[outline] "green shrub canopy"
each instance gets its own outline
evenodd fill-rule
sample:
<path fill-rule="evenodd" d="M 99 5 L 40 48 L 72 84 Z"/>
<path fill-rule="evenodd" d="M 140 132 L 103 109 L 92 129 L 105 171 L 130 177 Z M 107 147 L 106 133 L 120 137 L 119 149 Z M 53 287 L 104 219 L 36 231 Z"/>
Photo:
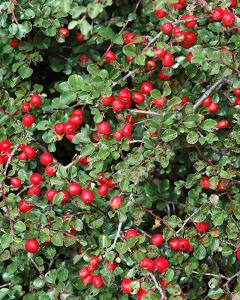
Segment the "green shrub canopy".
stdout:
<path fill-rule="evenodd" d="M 0 299 L 47 300 L 107 299 L 168 300 L 193 299 L 240 299 L 240 209 L 239 178 L 240 110 L 239 52 L 240 8 L 237 0 L 156 0 L 122 1 L 104 0 L 2 0 L 0 6 L 0 242 Z"/>

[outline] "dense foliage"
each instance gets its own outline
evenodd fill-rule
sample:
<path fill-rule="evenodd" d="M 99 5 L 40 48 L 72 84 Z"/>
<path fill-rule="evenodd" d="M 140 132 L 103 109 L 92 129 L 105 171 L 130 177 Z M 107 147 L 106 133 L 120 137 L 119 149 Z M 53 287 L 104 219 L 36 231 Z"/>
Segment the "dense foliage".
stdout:
<path fill-rule="evenodd" d="M 239 52 L 240 8 L 237 0 L 141 0 L 137 1 L 117 0 L 3 0 L 0 4 L 0 239 L 0 299 L 46 300 L 53 299 L 71 300 L 82 299 L 143 299 L 240 299 L 240 195 L 239 178 L 240 110 Z"/>

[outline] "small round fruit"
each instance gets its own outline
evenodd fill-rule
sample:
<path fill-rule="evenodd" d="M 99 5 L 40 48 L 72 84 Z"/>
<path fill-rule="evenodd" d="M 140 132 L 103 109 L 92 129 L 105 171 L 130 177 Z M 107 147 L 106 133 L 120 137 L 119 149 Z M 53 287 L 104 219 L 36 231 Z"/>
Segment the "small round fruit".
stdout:
<path fill-rule="evenodd" d="M 212 103 L 208 108 L 208 112 L 211 113 L 217 113 L 218 111 L 218 104 L 216 103 Z"/>
<path fill-rule="evenodd" d="M 144 102 L 145 98 L 144 94 L 141 93 L 137 91 L 136 90 L 133 94 L 133 102 L 138 103 L 136 104 L 140 104 Z"/>
<path fill-rule="evenodd" d="M 170 53 L 166 53 L 162 61 L 162 65 L 165 67 L 171 67 L 174 63 L 174 59 L 172 54 Z"/>
<path fill-rule="evenodd" d="M 35 93 L 31 96 L 30 101 L 30 105 L 33 107 L 40 107 L 42 105 L 41 96 L 40 98 L 39 94 Z"/>
<path fill-rule="evenodd" d="M 159 257 L 155 259 L 154 262 L 154 266 L 156 271 L 159 272 L 163 272 L 167 269 L 169 265 L 168 260 L 163 257 Z"/>
<path fill-rule="evenodd" d="M 228 121 L 226 120 L 222 120 L 218 122 L 216 126 L 218 129 L 223 129 L 227 127 L 228 125 Z"/>
<path fill-rule="evenodd" d="M 39 185 L 42 181 L 42 179 L 43 179 L 41 174 L 39 173 L 34 173 L 30 176 L 29 180 L 31 184 L 35 185 Z"/>
<path fill-rule="evenodd" d="M 33 125 L 31 124 L 33 124 L 35 120 L 33 115 L 31 114 L 24 114 L 22 117 L 22 122 L 23 126 L 28 127 Z"/>
<path fill-rule="evenodd" d="M 209 226 L 207 222 L 196 222 L 195 225 L 198 232 L 201 233 L 205 232 L 209 230 Z"/>
<path fill-rule="evenodd" d="M 25 248 L 26 252 L 32 253 L 36 253 L 39 249 L 39 245 L 40 246 L 38 241 L 35 239 L 30 239 L 26 241 L 25 244 Z"/>
<path fill-rule="evenodd" d="M 46 166 L 52 163 L 53 161 L 53 156 L 48 152 L 43 152 L 45 153 L 41 154 L 40 159 L 40 163 L 45 166 Z"/>
<path fill-rule="evenodd" d="M 27 194 L 30 196 L 34 196 L 32 195 L 38 196 L 40 194 L 41 190 L 40 186 L 38 185 L 34 185 L 32 186 L 28 189 Z"/>
<path fill-rule="evenodd" d="M 63 27 L 58 30 L 58 31 L 61 36 L 65 39 L 67 39 L 70 33 L 68 29 Z"/>
<path fill-rule="evenodd" d="M 195 27 L 197 24 L 197 20 L 192 20 L 190 19 L 196 19 L 196 16 L 195 15 L 191 15 L 187 14 L 182 16 L 181 17 L 180 19 L 184 21 L 189 20 L 191 20 L 191 21 L 188 22 L 184 22 L 183 24 L 185 27 L 190 29 L 191 28 Z"/>
<path fill-rule="evenodd" d="M 164 48 L 157 48 L 153 51 L 155 51 L 155 54 L 158 59 L 163 59 L 164 55 L 165 57 L 166 51 Z"/>
<path fill-rule="evenodd" d="M 107 195 L 109 188 L 108 184 L 104 183 L 105 184 L 101 184 L 98 188 L 98 194 L 101 196 L 105 197 Z"/>
<path fill-rule="evenodd" d="M 179 250 L 184 251 L 188 251 L 190 247 L 191 247 L 188 239 L 184 238 L 179 238 L 178 242 L 179 248 Z"/>
<path fill-rule="evenodd" d="M 20 40 L 14 37 L 14 38 L 11 39 L 9 43 L 10 47 L 14 49 L 18 47 L 20 43 Z"/>
<path fill-rule="evenodd" d="M 204 189 L 209 189 L 210 187 L 209 178 L 207 176 L 203 176 L 201 179 L 201 184 Z"/>
<path fill-rule="evenodd" d="M 163 10 L 161 9 L 157 9 L 156 11 L 155 9 L 155 14 L 156 18 L 161 19 L 165 17 L 167 13 Z"/>
<path fill-rule="evenodd" d="M 80 43 L 84 41 L 84 37 L 83 33 L 78 33 L 76 36 L 76 41 L 80 42 Z"/>
<path fill-rule="evenodd" d="M 108 97 L 104 97 L 102 96 L 101 95 L 100 100 L 103 104 L 103 105 L 107 106 L 111 104 L 113 102 L 114 98 L 114 96 L 112 95 Z"/>
<path fill-rule="evenodd" d="M 56 171 L 55 168 L 54 168 L 50 166 L 46 166 L 44 170 L 44 171 L 46 175 L 51 177 L 55 175 Z"/>
<path fill-rule="evenodd" d="M 21 199 L 17 207 L 19 211 L 23 212 L 24 213 L 25 213 L 33 209 L 34 207 L 31 203 L 25 200 Z"/>
<path fill-rule="evenodd" d="M 161 246 L 159 245 L 163 244 L 164 240 L 164 238 L 162 234 L 154 234 L 150 239 L 151 244 L 152 244 L 156 246 Z"/>
<path fill-rule="evenodd" d="M 211 17 L 212 17 L 212 20 L 217 21 L 221 21 L 223 17 L 224 12 L 222 8 L 218 7 L 213 9 Z"/>
<path fill-rule="evenodd" d="M 52 201 L 55 195 L 58 194 L 58 191 L 54 189 L 50 190 L 47 190 L 45 194 L 45 196 L 48 201 Z"/>
<path fill-rule="evenodd" d="M 116 268 L 116 264 L 113 262 L 111 262 L 107 261 L 106 263 L 108 268 L 110 272 L 114 272 L 114 271 Z"/>
<path fill-rule="evenodd" d="M 94 195 L 92 191 L 88 189 L 86 189 L 81 192 L 81 196 L 80 196 L 83 203 L 85 204 L 89 204 L 93 202 L 94 200 Z"/>
<path fill-rule="evenodd" d="M 209 96 L 202 102 L 202 107 L 209 107 L 212 103 L 212 98 L 213 97 Z"/>
<path fill-rule="evenodd" d="M 82 188 L 80 184 L 73 182 L 69 184 L 68 187 L 68 191 L 70 194 L 71 195 L 76 196 L 80 195 L 80 194 L 82 190 Z"/>
<path fill-rule="evenodd" d="M 131 228 L 127 230 L 124 235 L 125 239 L 132 238 L 133 237 L 137 237 L 138 235 L 137 231 L 134 229 Z"/>
<path fill-rule="evenodd" d="M 120 196 L 113 196 L 115 197 L 111 198 L 110 202 L 110 206 L 114 209 L 119 209 L 121 207 L 123 200 Z"/>
<path fill-rule="evenodd" d="M 152 91 L 153 87 L 152 83 L 148 81 L 146 81 L 142 83 L 140 88 L 143 94 L 148 94 Z"/>
<path fill-rule="evenodd" d="M 235 88 L 234 90 L 234 94 L 236 97 L 240 97 L 240 88 Z"/>
<path fill-rule="evenodd" d="M 173 29 L 173 26 L 171 22 L 168 22 L 164 23 L 161 27 L 161 31 L 164 32 L 162 33 L 167 35 L 171 33 L 172 33 Z"/>
<path fill-rule="evenodd" d="M 104 284 L 102 277 L 98 275 L 92 275 L 92 281 L 94 288 L 98 289 L 102 287 Z"/>
<path fill-rule="evenodd" d="M 236 257 L 239 262 L 240 260 L 240 248 L 236 249 Z"/>
<path fill-rule="evenodd" d="M 91 257 L 91 258 L 88 264 L 88 270 L 91 272 L 95 271 L 99 264 L 99 260 L 100 261 L 98 256 L 95 256 Z"/>
<path fill-rule="evenodd" d="M 11 178 L 10 182 L 12 187 L 15 188 L 19 188 L 21 186 L 21 182 L 20 178 L 16 177 L 12 177 L 14 178 Z"/>
<path fill-rule="evenodd" d="M 109 135 L 110 133 L 111 127 L 110 129 L 110 124 L 108 122 L 104 121 L 103 121 L 97 125 L 97 132 L 98 134 Z"/>
<path fill-rule="evenodd" d="M 85 267 L 79 270 L 79 276 L 82 280 L 86 278 L 90 275 L 90 273 L 87 267 Z"/>
<path fill-rule="evenodd" d="M 122 130 L 118 130 L 113 133 L 113 138 L 118 141 L 120 141 L 123 137 L 123 135 Z"/>
<path fill-rule="evenodd" d="M 29 112 L 31 108 L 29 103 L 27 102 L 23 102 L 21 107 L 21 111 L 24 112 Z"/>
<path fill-rule="evenodd" d="M 170 240 L 169 240 L 168 244 L 170 248 L 174 251 L 178 251 L 179 249 L 179 239 L 175 238 L 174 238 Z"/>
<path fill-rule="evenodd" d="M 133 281 L 129 278 L 125 278 L 124 280 L 123 278 L 121 285 L 121 289 L 124 295 L 125 294 L 130 294 L 132 290 L 130 287 L 130 285 Z"/>
<path fill-rule="evenodd" d="M 108 63 L 116 60 L 116 56 L 114 52 L 109 50 L 110 51 L 105 52 L 104 57 L 106 61 L 107 63 L 108 61 Z"/>
<path fill-rule="evenodd" d="M 54 126 L 54 130 L 56 134 L 61 135 L 65 133 L 65 124 L 63 123 L 56 123 Z"/>
<path fill-rule="evenodd" d="M 234 25 L 235 21 L 235 15 L 229 11 L 227 10 L 225 10 L 223 14 L 222 21 L 223 24 L 227 27 L 232 27 Z"/>
<path fill-rule="evenodd" d="M 152 271 L 153 270 L 155 266 L 154 262 L 150 259 L 146 257 L 142 259 L 139 264 L 139 267 L 143 269 L 148 271 Z"/>

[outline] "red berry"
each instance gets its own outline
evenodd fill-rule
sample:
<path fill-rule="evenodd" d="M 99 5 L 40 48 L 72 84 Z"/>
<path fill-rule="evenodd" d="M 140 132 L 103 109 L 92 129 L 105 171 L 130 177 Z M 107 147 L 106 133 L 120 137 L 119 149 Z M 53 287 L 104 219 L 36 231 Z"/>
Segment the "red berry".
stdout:
<path fill-rule="evenodd" d="M 81 196 L 80 196 L 83 203 L 85 204 L 89 204 L 93 202 L 94 200 L 94 195 L 92 191 L 88 189 L 86 189 L 81 192 Z"/>
<path fill-rule="evenodd" d="M 202 106 L 205 107 L 209 107 L 212 103 L 212 98 L 213 97 L 209 96 L 202 102 Z"/>
<path fill-rule="evenodd" d="M 209 178 L 205 176 L 204 175 L 201 179 L 201 184 L 204 189 L 209 189 L 210 187 Z"/>
<path fill-rule="evenodd" d="M 190 21 L 182 24 L 184 25 L 184 26 L 188 28 L 192 28 L 196 26 L 197 24 L 197 20 L 192 20 L 194 21 Z M 191 15 L 187 14 L 180 17 L 181 20 L 196 19 L 196 16 L 195 15 Z"/>
<path fill-rule="evenodd" d="M 234 94 L 236 97 L 240 97 L 240 88 L 235 88 L 234 90 Z"/>
<path fill-rule="evenodd" d="M 31 158 L 35 157 L 36 154 L 36 150 L 30 146 L 26 145 L 25 145 L 23 149 L 23 152 L 26 154 L 27 158 Z"/>
<path fill-rule="evenodd" d="M 122 132 L 123 136 L 128 137 L 130 137 L 132 133 L 132 124 L 125 124 L 122 129 Z"/>
<path fill-rule="evenodd" d="M 167 269 L 169 265 L 168 260 L 163 257 L 159 257 L 155 259 L 154 262 L 154 266 L 156 271 L 159 272 L 163 272 Z"/>
<path fill-rule="evenodd" d="M 118 130 L 113 133 L 113 138 L 118 141 L 119 141 L 123 138 L 123 134 L 121 130 Z"/>
<path fill-rule="evenodd" d="M 113 95 L 112 95 L 108 97 L 104 97 L 102 96 L 101 95 L 100 100 L 103 104 L 103 105 L 107 106 L 111 104 L 112 103 L 114 99 Z"/>
<path fill-rule="evenodd" d="M 130 44 L 135 40 L 133 39 L 137 36 L 133 33 L 129 32 L 125 34 L 124 35 L 124 44 L 127 44 L 125 45 Z"/>
<path fill-rule="evenodd" d="M 139 264 L 139 267 L 143 269 L 148 271 L 152 271 L 153 270 L 155 266 L 154 262 L 150 259 L 146 257 L 142 259 Z"/>
<path fill-rule="evenodd" d="M 31 108 L 29 103 L 27 102 L 23 102 L 21 107 L 21 111 L 24 112 L 28 112 Z"/>
<path fill-rule="evenodd" d="M 155 60 L 148 60 L 147 62 L 146 60 L 145 67 L 146 65 L 146 70 L 149 71 L 154 71 L 156 68 L 156 64 Z"/>
<path fill-rule="evenodd" d="M 40 98 L 39 94 L 35 93 L 31 96 L 30 101 L 30 103 L 32 107 L 40 107 L 42 105 L 41 96 Z"/>
<path fill-rule="evenodd" d="M 216 126 L 218 129 L 223 129 L 227 127 L 228 125 L 228 121 L 226 120 L 222 120 L 218 122 Z"/>
<path fill-rule="evenodd" d="M 36 185 L 31 186 L 28 190 L 27 193 L 29 196 L 34 196 L 32 195 L 38 196 L 40 194 L 41 190 L 40 186 Z"/>
<path fill-rule="evenodd" d="M 173 26 L 171 22 L 168 22 L 164 23 L 161 27 L 161 31 L 164 32 L 162 33 L 167 35 L 171 33 L 172 33 L 173 29 Z"/>
<path fill-rule="evenodd" d="M 98 275 L 92 275 L 92 281 L 94 288 L 98 289 L 102 287 L 104 284 L 102 277 Z"/>
<path fill-rule="evenodd" d="M 11 181 L 11 186 L 14 188 L 19 188 L 21 186 L 21 182 L 20 178 L 16 177 L 12 177 L 14 178 L 11 178 L 10 183 Z"/>
<path fill-rule="evenodd" d="M 137 237 L 138 235 L 137 231 L 134 229 L 131 228 L 127 230 L 124 235 L 125 239 L 132 238 L 133 237 Z"/>
<path fill-rule="evenodd" d="M 189 241 L 187 239 L 183 238 L 179 238 L 178 242 L 179 250 L 184 251 L 188 251 L 191 246 L 190 245 Z"/>
<path fill-rule="evenodd" d="M 122 88 L 118 94 L 118 100 L 120 100 L 124 103 L 130 102 L 131 100 L 131 94 L 129 89 L 127 88 L 123 88 L 123 90 Z"/>
<path fill-rule="evenodd" d="M 106 263 L 108 268 L 110 272 L 114 272 L 114 271 L 116 268 L 116 264 L 113 262 L 111 262 L 107 261 Z"/>
<path fill-rule="evenodd" d="M 61 36 L 65 39 L 68 38 L 68 37 L 70 33 L 68 29 L 67 28 L 63 28 L 63 27 L 58 30 L 58 31 Z"/>
<path fill-rule="evenodd" d="M 233 8 L 236 8 L 238 4 L 238 1 L 236 0 L 230 0 L 231 4 L 232 9 Z"/>
<path fill-rule="evenodd" d="M 232 27 L 234 25 L 235 19 L 235 15 L 227 10 L 225 10 L 223 14 L 222 21 L 223 24 L 227 27 Z"/>
<path fill-rule="evenodd" d="M 163 10 L 162 9 L 158 9 L 156 10 L 155 11 L 155 16 L 159 19 L 161 19 L 165 17 L 167 13 Z"/>
<path fill-rule="evenodd" d="M 60 135 L 64 134 L 65 130 L 65 124 L 63 123 L 57 123 L 54 125 L 54 129 L 55 133 Z"/>
<path fill-rule="evenodd" d="M 41 164 L 46 166 L 47 165 L 51 164 L 53 161 L 53 156 L 48 152 L 44 152 L 46 153 L 41 154 L 40 158 L 40 162 Z"/>
<path fill-rule="evenodd" d="M 127 55 L 129 56 L 125 56 L 127 57 L 125 58 L 128 63 L 130 64 L 133 58 L 134 57 Z"/>
<path fill-rule="evenodd" d="M 239 262 L 240 260 L 240 248 L 236 249 L 236 257 Z"/>
<path fill-rule="evenodd" d="M 97 132 L 98 134 L 109 135 L 110 133 L 110 126 L 108 122 L 104 121 L 103 121 L 97 125 Z"/>
<path fill-rule="evenodd" d="M 88 159 L 89 157 L 90 156 L 86 155 L 79 158 L 79 163 L 85 165 L 89 165 Z"/>
<path fill-rule="evenodd" d="M 46 175 L 51 177 L 55 175 L 56 172 L 55 168 L 54 168 L 50 166 L 46 166 L 44 171 Z"/>
<path fill-rule="evenodd" d="M 54 189 L 50 190 L 47 190 L 45 194 L 45 196 L 48 201 L 52 201 L 55 195 L 58 194 L 58 191 Z"/>
<path fill-rule="evenodd" d="M 197 36 L 195 32 L 185 32 L 184 34 L 184 38 L 181 45 L 182 47 L 187 49 L 188 48 L 189 48 L 196 42 L 197 38 Z"/>
<path fill-rule="evenodd" d="M 112 105 L 113 111 L 116 113 L 122 111 L 125 107 L 124 102 L 122 100 L 116 99 L 117 100 L 113 100 Z"/>
<path fill-rule="evenodd" d="M 82 33 L 78 33 L 76 36 L 76 41 L 80 42 L 80 43 L 84 41 L 84 35 Z"/>
<path fill-rule="evenodd" d="M 223 17 L 224 12 L 222 8 L 218 7 L 213 9 L 211 17 L 212 17 L 212 20 L 217 21 L 221 21 Z"/>
<path fill-rule="evenodd" d="M 238 98 L 236 98 L 234 102 L 234 106 L 236 106 L 240 105 L 240 97 Z"/>
<path fill-rule="evenodd" d="M 133 102 L 138 103 L 136 104 L 140 104 L 144 102 L 145 98 L 145 96 L 141 93 L 136 91 L 136 92 L 133 93 Z"/>
<path fill-rule="evenodd" d="M 111 198 L 110 202 L 110 206 L 114 209 L 119 209 L 121 207 L 123 200 L 120 196 L 113 196 L 115 197 Z"/>
<path fill-rule="evenodd" d="M 73 182 L 69 184 L 68 187 L 68 191 L 70 194 L 71 195 L 75 196 L 80 195 L 80 194 L 82 190 L 82 188 L 80 184 Z"/>
<path fill-rule="evenodd" d="M 25 200 L 21 199 L 17 207 L 19 211 L 26 213 L 27 212 L 33 209 L 34 207 L 31 203 Z"/>
<path fill-rule="evenodd" d="M 189 98 L 187 96 L 183 96 L 181 100 L 180 105 L 184 105 L 189 102 Z"/>
<path fill-rule="evenodd" d="M 29 180 L 31 184 L 35 185 L 39 185 L 42 181 L 42 175 L 39 173 L 34 173 L 30 176 Z"/>
<path fill-rule="evenodd" d="M 178 251 L 179 249 L 179 240 L 176 238 L 174 238 L 170 240 L 169 241 L 168 243 L 170 248 L 174 251 Z"/>
<path fill-rule="evenodd" d="M 193 63 L 192 62 L 193 55 L 190 51 L 186 57 L 186 58 L 189 63 Z"/>
<path fill-rule="evenodd" d="M 105 196 L 107 195 L 109 188 L 108 184 L 105 183 L 101 185 L 98 187 L 98 193 L 99 195 L 104 197 Z"/>
<path fill-rule="evenodd" d="M 154 98 L 154 105 L 158 108 L 163 108 L 164 104 L 168 102 L 166 101 L 169 100 L 165 97 L 161 96 L 160 98 Z"/>
<path fill-rule="evenodd" d="M 153 51 L 155 51 L 155 54 L 158 59 L 162 59 L 165 55 L 166 54 L 166 50 L 163 48 L 157 48 Z"/>
<path fill-rule="evenodd" d="M 4 151 L 9 150 L 12 145 L 10 141 L 8 140 L 2 140 L 0 143 L 0 150 Z"/>
<path fill-rule="evenodd" d="M 125 280 L 124 278 L 121 284 L 121 289 L 124 295 L 125 294 L 130 294 L 132 290 L 130 289 L 130 285 L 132 282 L 133 281 L 129 278 L 125 278 Z"/>
<path fill-rule="evenodd" d="M 140 286 L 140 289 L 138 291 L 136 300 L 144 300 L 145 297 L 143 296 L 149 293 L 149 290 L 142 289 Z"/>
<path fill-rule="evenodd" d="M 14 37 L 14 38 L 11 39 L 9 43 L 10 47 L 15 48 L 17 48 L 19 46 L 20 42 L 20 40 Z"/>
<path fill-rule="evenodd" d="M 105 51 L 104 57 L 107 62 L 111 62 L 116 60 L 116 56 L 114 52 L 112 51 L 107 51 L 106 53 Z"/>
<path fill-rule="evenodd" d="M 87 267 L 80 269 L 79 272 L 79 276 L 82 280 L 83 279 L 87 278 L 90 274 L 90 273 Z"/>
<path fill-rule="evenodd" d="M 97 256 L 93 256 L 90 260 L 88 264 L 88 270 L 91 272 L 95 271 L 99 264 L 99 257 Z"/>
<path fill-rule="evenodd" d="M 217 113 L 218 111 L 218 104 L 216 103 L 212 103 L 208 108 L 208 112 L 211 113 Z"/>
<path fill-rule="evenodd" d="M 162 234 L 154 234 L 150 239 L 151 244 L 152 244 L 156 246 L 161 246 L 159 245 L 163 244 L 164 240 L 164 238 Z"/>
<path fill-rule="evenodd" d="M 75 134 L 76 130 L 76 125 L 71 123 L 72 122 L 67 122 L 64 126 L 65 133 L 69 135 L 74 134 Z"/>
<path fill-rule="evenodd" d="M 72 115 L 69 120 L 69 123 L 73 124 L 75 126 L 81 125 L 83 124 L 83 120 L 82 116 L 78 115 Z"/>
<path fill-rule="evenodd" d="M 90 285 L 88 284 L 92 283 L 92 275 L 89 275 L 89 276 L 83 279 L 83 282 L 84 286 L 86 285 Z"/>
<path fill-rule="evenodd" d="M 148 94 L 152 91 L 153 87 L 152 83 L 148 81 L 146 81 L 142 83 L 140 88 L 143 94 Z"/>
<path fill-rule="evenodd" d="M 35 120 L 33 115 L 29 114 L 24 114 L 22 118 L 22 124 L 27 127 L 31 126 L 34 122 L 34 120 Z"/>
<path fill-rule="evenodd" d="M 208 223 L 206 222 L 196 222 L 195 225 L 198 232 L 202 233 L 206 231 L 208 231 L 209 227 Z"/>
<path fill-rule="evenodd" d="M 30 253 L 36 253 L 38 251 L 39 247 L 39 242 L 35 239 L 30 239 L 26 241 L 25 244 L 25 250 Z"/>
<path fill-rule="evenodd" d="M 161 80 L 166 81 L 170 80 L 171 78 L 172 77 L 167 75 L 162 71 L 164 70 L 160 70 L 159 75 L 158 75 Z"/>
<path fill-rule="evenodd" d="M 174 63 L 174 58 L 172 54 L 170 53 L 166 53 L 162 61 L 162 65 L 166 67 L 171 67 Z"/>

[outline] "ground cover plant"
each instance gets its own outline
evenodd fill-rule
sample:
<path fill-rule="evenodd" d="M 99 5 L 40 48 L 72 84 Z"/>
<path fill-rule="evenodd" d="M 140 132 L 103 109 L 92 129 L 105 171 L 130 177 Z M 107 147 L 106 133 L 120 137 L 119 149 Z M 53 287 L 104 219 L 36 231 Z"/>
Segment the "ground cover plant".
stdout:
<path fill-rule="evenodd" d="M 115 0 L 3 0 L 0 4 L 0 283 L 0 299 L 47 300 L 107 299 L 168 300 L 193 299 L 240 299 L 240 210 L 239 177 L 240 111 L 239 50 L 240 8 L 237 0 L 141 0 L 137 1 Z"/>

